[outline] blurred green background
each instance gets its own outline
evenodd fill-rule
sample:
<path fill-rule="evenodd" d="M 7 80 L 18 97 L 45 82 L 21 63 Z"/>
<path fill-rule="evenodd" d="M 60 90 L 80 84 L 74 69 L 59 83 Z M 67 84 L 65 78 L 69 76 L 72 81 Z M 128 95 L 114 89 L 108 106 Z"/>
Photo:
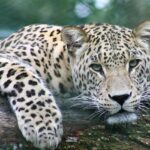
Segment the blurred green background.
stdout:
<path fill-rule="evenodd" d="M 126 26 L 131 28 L 136 25 L 140 22 L 150 19 L 150 0 L 0 0 L 0 37 L 2 38 L 7 36 L 11 33 L 23 26 L 31 24 L 40 23 L 52 24 L 63 25 L 81 24 L 90 23 L 105 22 L 115 24 Z"/>

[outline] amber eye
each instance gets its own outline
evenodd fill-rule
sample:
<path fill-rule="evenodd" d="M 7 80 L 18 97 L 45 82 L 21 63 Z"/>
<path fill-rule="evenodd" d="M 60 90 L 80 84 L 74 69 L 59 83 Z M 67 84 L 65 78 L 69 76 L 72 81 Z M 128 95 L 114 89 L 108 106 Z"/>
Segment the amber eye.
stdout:
<path fill-rule="evenodd" d="M 90 68 L 96 72 L 98 72 L 102 74 L 104 74 L 102 67 L 100 64 L 92 64 L 91 63 Z"/>
<path fill-rule="evenodd" d="M 131 70 L 137 66 L 141 60 L 139 59 L 133 59 L 135 60 L 131 60 L 129 63 L 129 70 Z"/>

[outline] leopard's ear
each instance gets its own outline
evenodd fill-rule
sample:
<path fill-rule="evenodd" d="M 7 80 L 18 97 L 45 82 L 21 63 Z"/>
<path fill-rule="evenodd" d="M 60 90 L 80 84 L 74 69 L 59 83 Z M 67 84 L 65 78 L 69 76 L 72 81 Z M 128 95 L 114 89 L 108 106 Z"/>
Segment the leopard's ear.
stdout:
<path fill-rule="evenodd" d="M 145 48 L 148 54 L 149 53 L 150 55 L 150 21 L 145 21 L 147 22 L 142 23 L 137 27 L 133 30 L 133 32 L 136 38 L 137 42 Z"/>
<path fill-rule="evenodd" d="M 62 39 L 65 44 L 66 42 L 66 46 L 67 44 L 69 54 L 73 56 L 78 55 L 86 49 L 84 48 L 86 43 L 87 43 L 88 39 L 87 35 L 84 30 L 83 31 L 80 27 L 68 26 L 66 28 L 65 26 L 62 30 Z"/>

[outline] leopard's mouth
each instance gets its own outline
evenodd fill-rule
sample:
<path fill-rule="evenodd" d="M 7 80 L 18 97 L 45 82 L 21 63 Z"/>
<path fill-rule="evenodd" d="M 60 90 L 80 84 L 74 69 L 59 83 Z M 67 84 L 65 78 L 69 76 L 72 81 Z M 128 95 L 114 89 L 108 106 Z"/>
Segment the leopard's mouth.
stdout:
<path fill-rule="evenodd" d="M 106 119 L 107 124 L 113 125 L 114 124 L 120 124 L 125 123 L 132 122 L 136 121 L 138 117 L 137 118 L 137 114 L 132 112 L 128 112 L 123 110 L 124 111 L 119 111 L 119 112 L 110 116 Z"/>

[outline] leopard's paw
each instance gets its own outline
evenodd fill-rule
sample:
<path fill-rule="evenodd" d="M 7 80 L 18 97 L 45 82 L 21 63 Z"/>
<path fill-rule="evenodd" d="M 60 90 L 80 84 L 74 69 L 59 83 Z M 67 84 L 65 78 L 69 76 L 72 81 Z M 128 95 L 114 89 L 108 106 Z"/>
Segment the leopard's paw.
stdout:
<path fill-rule="evenodd" d="M 33 117 L 27 117 L 18 119 L 18 124 L 21 131 L 26 140 L 32 142 L 36 148 L 37 147 L 43 149 L 49 148 L 54 149 L 57 147 L 61 140 L 61 138 L 63 134 L 62 118 L 60 113 L 58 112 L 53 113 L 50 115 L 42 113 L 36 112 L 38 113 L 31 113 L 31 116 Z"/>

